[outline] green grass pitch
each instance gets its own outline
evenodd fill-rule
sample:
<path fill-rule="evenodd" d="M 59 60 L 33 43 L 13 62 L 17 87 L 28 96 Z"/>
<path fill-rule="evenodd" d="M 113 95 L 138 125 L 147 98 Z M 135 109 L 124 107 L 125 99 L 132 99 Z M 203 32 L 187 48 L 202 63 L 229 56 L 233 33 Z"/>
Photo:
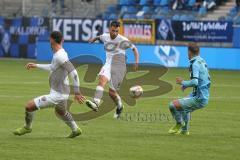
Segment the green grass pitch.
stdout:
<path fill-rule="evenodd" d="M 240 137 L 240 71 L 230 71 L 210 70 L 212 81 L 210 102 L 206 108 L 197 111 L 192 114 L 192 118 L 190 132 L 191 136 L 179 136 L 167 134 L 168 129 L 173 125 L 173 121 L 170 116 L 168 109 L 168 105 L 170 101 L 178 97 L 185 97 L 190 91 L 181 92 L 179 86 L 175 85 L 175 76 L 181 76 L 188 78 L 188 69 L 170 69 L 161 79 L 165 80 L 173 85 L 173 90 L 165 95 L 153 98 L 139 99 L 135 107 L 125 107 L 125 113 L 132 114 L 136 113 L 147 114 L 162 113 L 171 119 L 159 119 L 151 121 L 142 120 L 138 121 L 126 119 L 116 120 L 112 118 L 114 111 L 110 112 L 102 117 L 85 122 L 78 122 L 79 126 L 83 129 L 83 135 L 74 139 L 66 139 L 65 137 L 70 133 L 70 129 L 61 121 L 55 115 L 53 109 L 42 110 L 37 112 L 33 124 L 33 133 L 19 137 L 12 134 L 13 130 L 24 125 L 24 106 L 27 101 L 37 96 L 49 93 L 48 80 L 48 73 L 40 70 L 28 71 L 23 66 L 29 61 L 25 60 L 18 60 L 0 59 L 0 160 L 41 160 L 45 159 L 56 160 L 121 160 L 125 159 L 134 160 L 164 160 L 191 159 L 214 160 L 239 159 Z M 81 85 L 84 86 L 95 88 L 96 83 L 91 84 L 83 82 L 82 77 L 85 71 L 84 66 L 78 69 L 81 80 Z M 72 108 L 73 112 L 84 112 L 89 109 L 83 105 L 79 105 L 75 103 Z"/>

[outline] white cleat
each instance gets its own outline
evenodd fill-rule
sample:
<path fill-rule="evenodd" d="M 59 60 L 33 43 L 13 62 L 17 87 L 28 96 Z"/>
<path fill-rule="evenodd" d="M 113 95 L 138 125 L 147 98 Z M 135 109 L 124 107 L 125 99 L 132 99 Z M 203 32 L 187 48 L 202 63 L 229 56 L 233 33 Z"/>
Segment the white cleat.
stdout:
<path fill-rule="evenodd" d="M 96 111 L 97 112 L 99 108 L 97 104 L 95 102 L 88 100 L 86 100 L 86 105 L 94 111 Z"/>

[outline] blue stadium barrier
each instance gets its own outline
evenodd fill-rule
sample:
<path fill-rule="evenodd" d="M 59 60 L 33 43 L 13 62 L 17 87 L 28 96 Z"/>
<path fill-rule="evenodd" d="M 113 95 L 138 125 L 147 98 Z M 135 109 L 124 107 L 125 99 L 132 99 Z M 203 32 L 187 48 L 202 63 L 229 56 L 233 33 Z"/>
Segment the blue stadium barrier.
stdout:
<path fill-rule="evenodd" d="M 170 67 L 188 67 L 187 48 L 186 46 L 166 46 L 144 45 L 136 45 L 139 50 L 140 56 L 140 63 L 151 63 L 158 64 Z M 208 67 L 212 69 L 221 69 L 240 70 L 240 65 L 239 61 L 240 57 L 240 49 L 234 48 L 211 48 L 201 47 L 201 56 L 205 59 L 208 64 Z M 103 45 L 99 43 L 94 44 L 82 43 L 77 43 L 65 42 L 64 47 L 68 53 L 70 58 L 74 58 L 79 56 L 88 55 L 95 56 L 100 59 L 104 62 L 105 60 L 105 54 Z M 37 43 L 37 61 L 50 61 L 52 57 L 52 52 L 48 41 L 42 41 Z M 134 56 L 131 50 L 127 50 L 127 58 L 128 56 L 127 63 L 134 63 Z"/>
<path fill-rule="evenodd" d="M 240 48 L 240 39 L 239 41 L 240 33 L 240 25 L 236 25 L 234 28 L 233 33 L 233 46 L 236 47 Z M 239 53 L 240 55 L 240 52 Z"/>

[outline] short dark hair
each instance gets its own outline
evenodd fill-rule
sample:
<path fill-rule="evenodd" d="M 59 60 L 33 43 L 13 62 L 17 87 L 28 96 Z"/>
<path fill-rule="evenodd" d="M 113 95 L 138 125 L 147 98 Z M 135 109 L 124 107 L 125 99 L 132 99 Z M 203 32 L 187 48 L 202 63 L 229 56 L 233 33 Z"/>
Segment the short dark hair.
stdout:
<path fill-rule="evenodd" d="M 61 44 L 63 37 L 62 33 L 59 31 L 55 31 L 51 32 L 50 36 L 56 43 Z"/>
<path fill-rule="evenodd" d="M 188 44 L 188 49 L 192 54 L 197 55 L 199 54 L 199 45 L 198 47 L 197 43 L 192 42 Z"/>
<path fill-rule="evenodd" d="M 120 22 L 115 20 L 113 21 L 111 21 L 110 26 L 111 27 L 120 27 Z"/>

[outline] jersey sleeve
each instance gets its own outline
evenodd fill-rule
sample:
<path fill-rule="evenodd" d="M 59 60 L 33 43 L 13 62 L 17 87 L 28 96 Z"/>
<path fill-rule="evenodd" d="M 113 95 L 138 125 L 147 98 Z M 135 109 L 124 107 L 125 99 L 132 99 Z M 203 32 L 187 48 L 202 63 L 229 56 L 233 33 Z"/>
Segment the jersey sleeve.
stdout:
<path fill-rule="evenodd" d="M 133 50 L 135 48 L 136 48 L 134 44 L 127 38 L 122 36 L 123 38 L 122 37 L 123 41 L 129 42 L 127 43 L 129 44 L 127 48 L 131 48 Z"/>
<path fill-rule="evenodd" d="M 51 69 L 51 64 L 36 64 L 37 68 L 44 69 L 42 70 L 50 71 Z"/>
<path fill-rule="evenodd" d="M 106 41 L 107 35 L 105 32 L 104 34 L 103 34 L 99 36 L 101 41 L 104 42 Z"/>
<path fill-rule="evenodd" d="M 58 56 L 57 59 L 57 63 L 67 71 L 69 76 L 71 77 L 73 84 L 74 93 L 77 94 L 81 93 L 80 92 L 79 88 L 80 84 L 80 83 L 77 71 L 76 70 L 72 63 L 70 62 L 67 56 Z"/>

